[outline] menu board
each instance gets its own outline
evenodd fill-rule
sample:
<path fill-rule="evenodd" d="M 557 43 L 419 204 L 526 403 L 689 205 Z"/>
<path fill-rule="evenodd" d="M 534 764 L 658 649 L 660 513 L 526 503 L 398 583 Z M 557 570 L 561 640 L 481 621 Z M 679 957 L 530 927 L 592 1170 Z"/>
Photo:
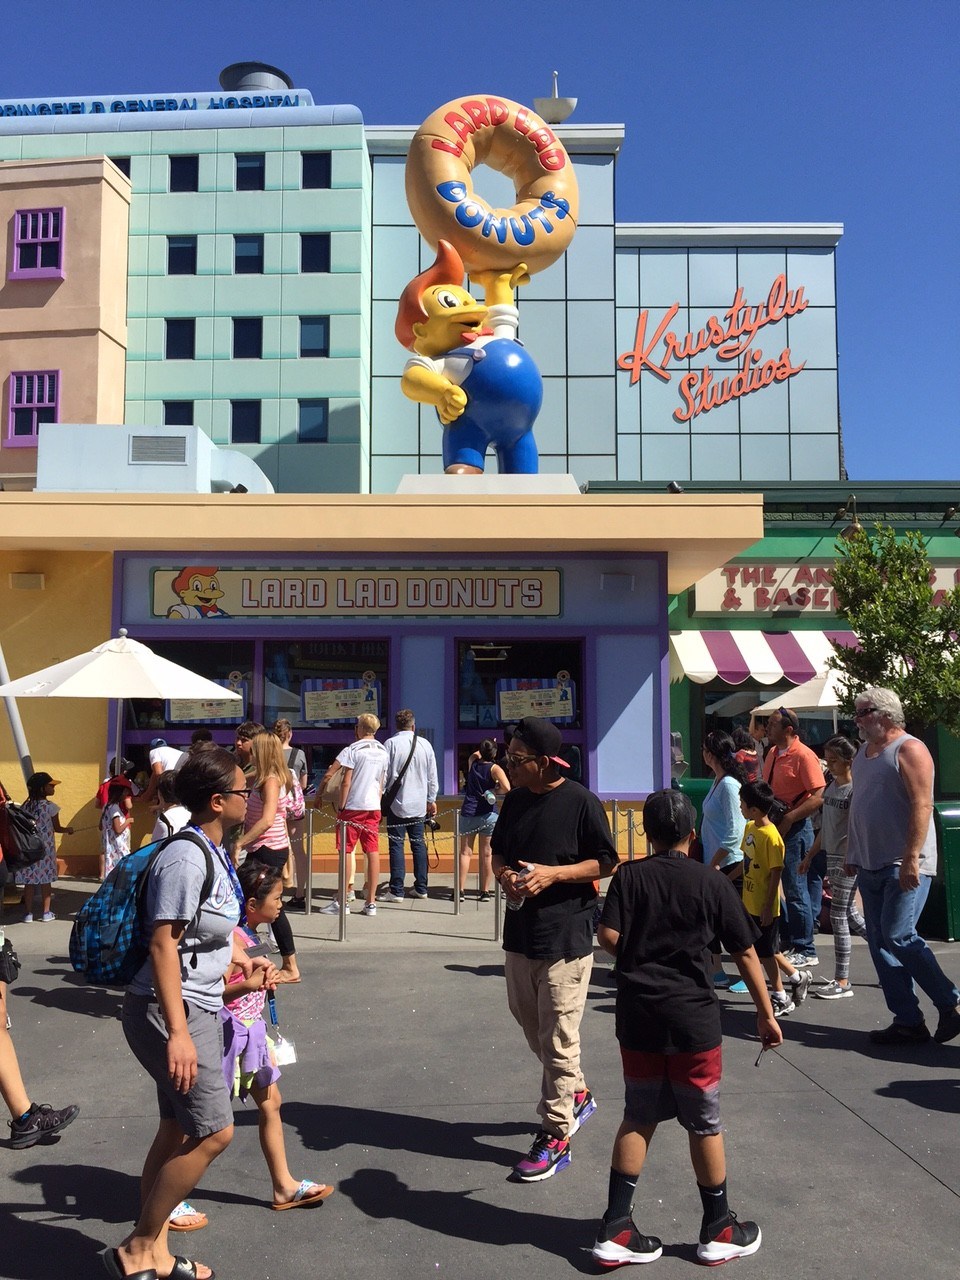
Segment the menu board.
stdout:
<path fill-rule="evenodd" d="M 303 681 L 301 692 L 301 718 L 308 722 L 322 722 L 330 724 L 352 724 L 361 713 L 372 713 L 380 718 L 381 694 L 381 683 L 370 673 L 365 673 L 364 678 L 349 678 L 309 679 Z"/>
<path fill-rule="evenodd" d="M 514 724 L 525 716 L 536 716 L 560 723 L 572 722 L 575 718 L 575 682 L 563 675 L 551 678 L 525 678 L 501 679 L 496 682 L 496 697 L 500 723 Z"/>
<path fill-rule="evenodd" d="M 248 686 L 246 681 L 233 681 L 218 679 L 213 682 L 240 694 L 240 699 L 173 699 L 166 702 L 165 716 L 167 723 L 240 724 L 246 717 L 246 709 L 248 697 Z"/>

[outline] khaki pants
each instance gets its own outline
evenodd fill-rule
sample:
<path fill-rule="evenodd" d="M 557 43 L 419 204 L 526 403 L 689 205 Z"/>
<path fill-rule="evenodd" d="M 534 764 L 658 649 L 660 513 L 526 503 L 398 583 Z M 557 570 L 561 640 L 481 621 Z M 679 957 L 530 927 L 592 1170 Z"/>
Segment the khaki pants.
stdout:
<path fill-rule="evenodd" d="M 541 1098 L 538 1109 L 544 1131 L 555 1137 L 565 1137 L 572 1127 L 574 1094 L 586 1087 L 580 1065 L 580 1025 L 585 1005 L 593 961 L 592 955 L 570 960 L 531 960 L 517 953 L 505 952 L 505 972 L 509 1009 L 522 1029 L 530 1048 L 542 1064 Z"/>

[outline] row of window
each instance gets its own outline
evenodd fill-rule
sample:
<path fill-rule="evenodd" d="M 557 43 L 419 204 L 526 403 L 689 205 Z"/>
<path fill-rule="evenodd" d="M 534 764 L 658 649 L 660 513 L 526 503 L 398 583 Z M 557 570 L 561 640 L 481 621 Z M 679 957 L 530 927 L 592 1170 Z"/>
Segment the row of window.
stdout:
<path fill-rule="evenodd" d="M 9 409 L 7 443 L 21 447 L 36 446 L 39 426 L 59 421 L 59 401 L 60 377 L 57 371 L 12 372 L 9 381 Z M 231 400 L 231 444 L 258 444 L 261 439 L 262 402 L 258 399 Z M 324 398 L 298 400 L 298 443 L 325 443 L 328 438 L 329 416 L 329 400 Z M 184 426 L 193 424 L 194 404 L 192 400 L 164 401 L 164 425 Z"/>
<path fill-rule="evenodd" d="M 332 157 L 329 151 L 301 151 L 301 189 L 330 189 L 332 184 Z M 266 159 L 265 153 L 251 152 L 235 154 L 235 190 L 240 191 L 265 190 Z M 169 156 L 169 192 L 197 192 L 199 188 L 199 154 L 186 154 Z M 111 161 L 129 178 L 131 174 L 131 156 L 110 156 Z"/>
<path fill-rule="evenodd" d="M 179 317 L 165 319 L 165 358 L 172 360 L 195 360 L 196 338 L 196 317 Z M 301 357 L 328 357 L 330 348 L 330 317 L 325 315 L 299 316 L 300 328 L 299 353 Z M 235 359 L 261 359 L 263 347 L 263 317 L 234 317 L 232 353 Z"/>
<path fill-rule="evenodd" d="M 230 444 L 260 444 L 261 438 L 262 403 L 259 399 L 230 400 L 231 410 Z M 297 443 L 325 443 L 328 439 L 329 417 L 329 401 L 325 398 L 298 400 L 298 420 Z M 193 425 L 194 413 L 194 400 L 169 400 L 163 402 L 164 426 L 184 426 Z"/>
<path fill-rule="evenodd" d="M 300 273 L 329 273 L 331 269 L 331 235 L 327 232 L 317 233 L 300 233 Z M 262 274 L 264 269 L 264 234 L 234 234 L 234 274 Z M 197 235 L 167 236 L 167 271 L 169 275 L 195 275 L 197 271 Z"/>

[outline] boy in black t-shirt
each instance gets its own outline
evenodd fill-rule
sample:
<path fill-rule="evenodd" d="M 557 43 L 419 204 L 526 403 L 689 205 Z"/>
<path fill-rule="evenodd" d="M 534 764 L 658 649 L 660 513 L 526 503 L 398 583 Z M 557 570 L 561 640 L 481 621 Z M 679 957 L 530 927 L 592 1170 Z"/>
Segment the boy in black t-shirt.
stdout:
<path fill-rule="evenodd" d="M 655 1261 L 662 1254 L 661 1240 L 641 1235 L 632 1219 L 633 1197 L 650 1141 L 660 1121 L 675 1117 L 688 1132 L 691 1159 L 704 1206 L 697 1258 L 710 1266 L 756 1252 L 762 1238 L 756 1222 L 739 1222 L 727 1205 L 726 1167 L 719 1115 L 722 1037 L 718 1002 L 713 988 L 710 942 L 717 935 L 733 958 L 757 1008 L 758 1033 L 764 1050 L 783 1043 L 753 944 L 758 934 L 730 880 L 688 857 L 696 816 L 688 798 L 674 790 L 663 790 L 648 797 L 643 810 L 643 826 L 655 852 L 651 857 L 621 866 L 608 891 L 598 934 L 599 944 L 617 959 L 616 1025 L 625 1079 L 625 1111 L 614 1145 L 607 1207 L 593 1251 L 594 1260 L 608 1266 Z"/>

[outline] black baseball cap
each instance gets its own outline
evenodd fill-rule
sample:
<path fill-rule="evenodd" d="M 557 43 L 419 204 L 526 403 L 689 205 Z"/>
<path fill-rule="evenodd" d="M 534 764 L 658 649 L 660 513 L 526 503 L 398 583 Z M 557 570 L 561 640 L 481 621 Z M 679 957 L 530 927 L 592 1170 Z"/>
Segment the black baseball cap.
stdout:
<path fill-rule="evenodd" d="M 543 717 L 525 717 L 517 724 L 512 736 L 519 739 L 538 756 L 546 756 L 559 767 L 568 769 L 569 763 L 558 755 L 563 743 L 562 734 L 555 724 Z"/>

